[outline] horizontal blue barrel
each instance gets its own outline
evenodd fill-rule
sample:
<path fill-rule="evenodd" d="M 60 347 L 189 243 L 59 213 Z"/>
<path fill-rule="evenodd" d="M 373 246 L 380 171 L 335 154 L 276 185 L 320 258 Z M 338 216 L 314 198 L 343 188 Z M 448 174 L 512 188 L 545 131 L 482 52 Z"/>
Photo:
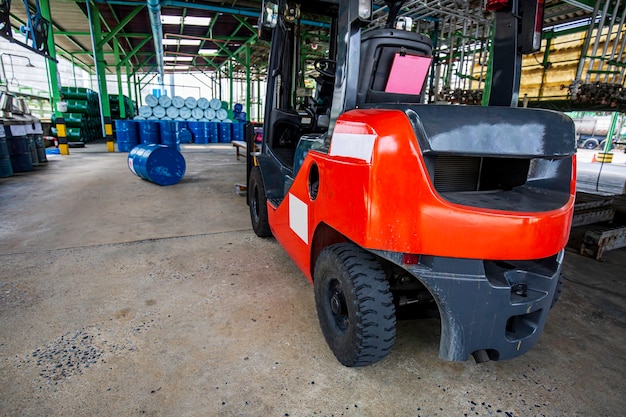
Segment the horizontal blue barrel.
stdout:
<path fill-rule="evenodd" d="M 231 127 L 232 123 L 231 123 L 221 122 L 223 123 L 219 123 L 219 142 L 222 143 L 230 143 L 232 139 L 232 132 Z"/>
<path fill-rule="evenodd" d="M 163 120 L 159 122 L 160 128 L 160 134 L 161 144 L 172 147 L 180 151 L 180 144 L 177 133 L 177 127 L 180 122 L 174 121 L 163 121 Z"/>
<path fill-rule="evenodd" d="M 237 141 L 243 141 L 244 139 L 244 124 L 239 122 L 234 122 L 229 124 L 233 125 L 232 126 L 232 140 Z"/>
<path fill-rule="evenodd" d="M 187 124 L 188 129 L 190 130 L 192 134 L 194 139 L 194 143 L 199 144 L 209 144 L 208 129 L 207 122 L 193 121 L 188 121 Z"/>
<path fill-rule="evenodd" d="M 186 168 L 186 164 L 184 158 L 180 152 L 174 148 L 169 146 L 152 144 L 143 144 L 137 146 L 130 151 L 128 158 L 128 165 L 130 170 L 139 177 L 159 185 L 165 186 L 176 184 L 183 178 Z"/>
<path fill-rule="evenodd" d="M 23 125 L 8 125 L 4 127 L 13 173 L 33 171 L 33 167 L 30 150 L 29 139 L 26 132 L 26 127 Z"/>
<path fill-rule="evenodd" d="M 134 147 L 139 144 L 138 125 L 139 122 L 133 120 L 122 119 L 118 120 L 115 120 L 118 149 L 119 152 L 128 152 Z"/>
<path fill-rule="evenodd" d="M 160 144 L 160 126 L 158 121 L 152 120 L 146 120 L 144 121 L 139 121 L 139 140 L 141 144 Z"/>
<path fill-rule="evenodd" d="M 186 128 L 182 128 L 177 132 L 178 138 L 180 143 L 185 144 L 192 143 L 193 139 L 193 136 L 191 132 L 185 127 Z M 185 122 L 181 122 L 179 123 L 187 125 L 186 124 Z"/>

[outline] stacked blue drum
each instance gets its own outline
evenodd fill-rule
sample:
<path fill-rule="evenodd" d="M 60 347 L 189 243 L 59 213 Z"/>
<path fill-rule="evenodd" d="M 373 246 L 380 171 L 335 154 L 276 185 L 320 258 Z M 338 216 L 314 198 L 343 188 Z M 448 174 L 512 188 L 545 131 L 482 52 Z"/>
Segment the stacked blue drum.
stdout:
<path fill-rule="evenodd" d="M 119 152 L 128 152 L 132 149 L 139 144 L 138 123 L 132 120 L 115 120 L 118 149 Z"/>
<path fill-rule="evenodd" d="M 139 140 L 141 144 L 160 144 L 160 126 L 158 122 L 147 120 L 139 120 Z"/>
<path fill-rule="evenodd" d="M 209 131 L 208 127 L 209 123 L 208 122 L 194 121 L 188 121 L 187 125 L 193 136 L 194 143 L 201 144 L 209 144 Z"/>
<path fill-rule="evenodd" d="M 232 133 L 231 129 L 232 123 L 219 123 L 219 142 L 222 143 L 230 143 L 232 139 Z"/>
<path fill-rule="evenodd" d="M 244 123 L 238 122 L 234 122 L 230 125 L 232 125 L 232 140 L 235 141 L 243 141 L 244 139 Z"/>
<path fill-rule="evenodd" d="M 160 125 L 160 136 L 161 144 L 180 150 L 180 140 L 178 134 L 179 130 L 183 129 L 187 122 L 170 121 L 166 120 L 162 120 L 157 123 Z"/>

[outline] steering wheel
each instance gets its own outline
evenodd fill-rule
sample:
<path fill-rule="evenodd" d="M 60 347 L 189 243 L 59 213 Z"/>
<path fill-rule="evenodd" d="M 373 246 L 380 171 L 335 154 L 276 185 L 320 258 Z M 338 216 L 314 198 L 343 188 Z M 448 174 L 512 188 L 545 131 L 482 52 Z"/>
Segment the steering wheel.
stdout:
<path fill-rule="evenodd" d="M 314 67 L 317 72 L 324 78 L 329 79 L 334 79 L 335 75 L 336 63 L 334 60 L 328 59 L 316 59 L 314 62 Z"/>

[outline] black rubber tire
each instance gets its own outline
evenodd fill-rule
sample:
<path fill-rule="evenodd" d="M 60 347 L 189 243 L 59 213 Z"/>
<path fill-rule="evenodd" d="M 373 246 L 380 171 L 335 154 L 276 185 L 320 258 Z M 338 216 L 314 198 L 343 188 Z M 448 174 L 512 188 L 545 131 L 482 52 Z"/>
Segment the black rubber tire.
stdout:
<path fill-rule="evenodd" d="M 261 175 L 260 169 L 257 167 L 252 167 L 248 184 L 250 216 L 252 227 L 256 235 L 260 237 L 268 237 L 273 236 L 269 225 L 267 209 L 267 200 L 263 181 Z"/>
<path fill-rule="evenodd" d="M 553 298 L 551 304 L 551 309 L 556 305 L 561 296 L 564 279 L 564 277 L 562 273 L 559 276 L 557 284 Z"/>
<path fill-rule="evenodd" d="M 330 348 L 340 363 L 348 367 L 366 366 L 379 361 L 389 354 L 395 341 L 396 329 L 395 309 L 388 281 L 379 261 L 370 253 L 349 242 L 329 246 L 322 250 L 315 264 L 314 277 L 315 301 L 321 329 Z"/>
<path fill-rule="evenodd" d="M 588 149 L 596 149 L 598 146 L 598 142 L 594 140 L 588 140 L 584 142 L 583 147 L 583 148 Z"/>

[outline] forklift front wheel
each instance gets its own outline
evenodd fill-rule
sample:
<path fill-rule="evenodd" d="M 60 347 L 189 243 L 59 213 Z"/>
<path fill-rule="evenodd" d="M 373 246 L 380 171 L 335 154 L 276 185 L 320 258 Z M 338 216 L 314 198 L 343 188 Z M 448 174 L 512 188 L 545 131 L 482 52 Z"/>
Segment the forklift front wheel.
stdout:
<path fill-rule="evenodd" d="M 370 253 L 351 243 L 343 243 L 330 246 L 322 250 L 315 264 L 314 277 L 315 301 L 321 329 L 332 352 L 343 365 L 350 367 L 370 365 L 383 359 L 392 349 L 395 339 L 395 309 L 388 281 L 379 261 Z"/>
<path fill-rule="evenodd" d="M 253 230 L 258 237 L 268 237 L 273 236 L 269 225 L 267 209 L 267 200 L 264 186 L 259 167 L 254 167 L 251 169 L 248 187 L 250 216 Z"/>

